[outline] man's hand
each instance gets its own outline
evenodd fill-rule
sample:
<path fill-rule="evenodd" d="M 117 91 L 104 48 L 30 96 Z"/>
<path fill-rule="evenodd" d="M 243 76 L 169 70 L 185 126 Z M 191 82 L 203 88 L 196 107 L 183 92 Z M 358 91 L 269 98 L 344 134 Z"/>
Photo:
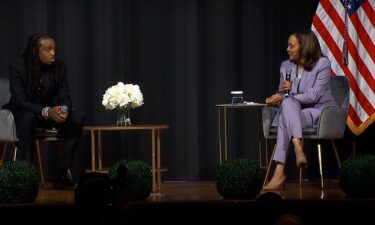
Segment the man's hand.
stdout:
<path fill-rule="evenodd" d="M 68 116 L 68 112 L 62 112 L 61 109 L 62 106 L 57 106 L 49 108 L 48 114 L 50 119 L 51 119 L 57 123 L 61 123 L 65 122 Z"/>
<path fill-rule="evenodd" d="M 281 94 L 277 93 L 266 99 L 266 104 L 271 105 L 275 105 L 283 99 L 283 96 Z"/>

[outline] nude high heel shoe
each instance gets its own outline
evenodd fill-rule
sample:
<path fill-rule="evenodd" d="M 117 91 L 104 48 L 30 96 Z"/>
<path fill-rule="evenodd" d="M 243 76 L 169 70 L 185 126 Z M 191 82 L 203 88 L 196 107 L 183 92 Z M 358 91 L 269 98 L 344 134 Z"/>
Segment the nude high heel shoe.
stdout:
<path fill-rule="evenodd" d="M 286 176 L 284 175 L 279 178 L 272 177 L 271 181 L 266 185 L 263 188 L 264 191 L 271 191 L 280 190 L 282 186 L 283 190 L 285 190 L 285 188 Z"/>
<path fill-rule="evenodd" d="M 304 153 L 298 153 L 300 154 L 296 154 L 296 163 L 297 167 L 307 167 L 307 161 L 306 157 Z"/>
<path fill-rule="evenodd" d="M 301 140 L 298 144 L 298 141 L 295 145 L 296 162 L 297 167 L 301 167 L 305 166 L 305 168 L 307 164 L 307 160 L 303 150 L 303 140 Z"/>

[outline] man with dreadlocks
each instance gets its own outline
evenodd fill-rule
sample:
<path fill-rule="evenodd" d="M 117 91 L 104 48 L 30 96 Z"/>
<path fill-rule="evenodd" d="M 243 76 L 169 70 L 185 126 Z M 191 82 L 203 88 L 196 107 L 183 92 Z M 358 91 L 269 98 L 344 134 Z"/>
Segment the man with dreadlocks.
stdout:
<path fill-rule="evenodd" d="M 65 63 L 55 59 L 55 41 L 50 35 L 37 33 L 31 36 L 28 41 L 26 49 L 21 58 L 17 61 L 11 64 L 9 68 L 10 74 L 10 87 L 11 97 L 9 102 L 5 107 L 12 111 L 16 123 L 17 135 L 19 139 L 18 147 L 19 151 L 17 155 L 17 159 L 32 162 L 34 153 L 33 136 L 37 129 L 35 128 L 55 128 L 61 131 L 64 135 L 65 139 L 64 150 L 57 164 L 57 176 L 54 180 L 54 183 L 59 186 L 72 186 L 73 184 L 69 169 L 72 165 L 73 157 L 75 151 L 78 145 L 82 132 L 84 121 L 83 117 L 76 114 L 72 107 L 71 97 L 69 93 Z"/>

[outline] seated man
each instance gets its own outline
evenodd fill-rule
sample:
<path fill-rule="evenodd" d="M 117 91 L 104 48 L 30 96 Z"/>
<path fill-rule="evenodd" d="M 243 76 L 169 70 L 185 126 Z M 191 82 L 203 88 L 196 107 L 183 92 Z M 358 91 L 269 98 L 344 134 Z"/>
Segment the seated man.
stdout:
<path fill-rule="evenodd" d="M 55 128 L 59 130 L 64 134 L 65 140 L 64 151 L 57 165 L 57 176 L 54 180 L 56 185 L 71 186 L 73 184 L 69 169 L 72 165 L 73 157 L 81 136 L 84 120 L 82 116 L 77 116 L 72 107 L 71 97 L 69 93 L 65 63 L 55 59 L 55 41 L 51 36 L 44 34 L 34 34 L 29 38 L 26 49 L 21 58 L 17 61 L 11 64 L 9 68 L 10 76 L 10 87 L 11 97 L 9 103 L 2 107 L 11 110 L 15 119 L 18 139 L 19 138 L 17 159 L 32 162 L 34 153 L 34 145 L 33 138 L 36 128 Z"/>

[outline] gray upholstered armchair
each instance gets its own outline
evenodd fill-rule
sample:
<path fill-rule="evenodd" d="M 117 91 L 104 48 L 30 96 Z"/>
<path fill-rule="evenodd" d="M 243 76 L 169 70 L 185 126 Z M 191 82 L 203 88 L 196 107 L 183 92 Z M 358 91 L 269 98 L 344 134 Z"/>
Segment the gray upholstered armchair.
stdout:
<path fill-rule="evenodd" d="M 0 135 L 0 142 L 4 143 L 4 145 L 1 154 L 0 164 L 2 164 L 5 159 L 5 158 L 7 151 L 8 145 L 9 143 L 13 143 L 15 147 L 15 154 L 17 151 L 17 147 L 16 142 L 19 142 L 18 141 L 14 119 L 13 115 L 9 110 L 5 109 L 0 109 L 0 126 L 1 130 Z M 0 107 L 4 104 L 8 102 L 10 97 L 9 83 L 9 79 L 7 78 L 0 78 Z M 14 159 L 15 161 L 16 154 L 14 155 Z"/>
<path fill-rule="evenodd" d="M 350 91 L 348 79 L 344 76 L 335 76 L 331 77 L 330 84 L 332 91 L 332 93 L 337 103 L 338 107 L 334 107 L 332 106 L 324 108 L 319 119 L 317 127 L 309 127 L 303 129 L 303 139 L 327 139 L 331 140 L 332 145 L 339 168 L 341 168 L 341 162 L 339 156 L 338 151 L 334 142 L 334 139 L 342 139 L 345 129 L 348 112 L 349 102 L 349 95 Z M 277 109 L 276 107 L 265 107 L 262 112 L 263 128 L 264 135 L 266 139 L 275 139 L 277 136 L 277 127 L 271 127 L 273 119 L 276 115 Z M 321 154 L 321 147 L 319 143 L 317 145 L 321 183 L 322 190 L 324 186 L 323 178 L 323 174 Z M 264 183 L 267 182 L 272 161 L 275 149 L 275 146 L 269 163 Z"/>

